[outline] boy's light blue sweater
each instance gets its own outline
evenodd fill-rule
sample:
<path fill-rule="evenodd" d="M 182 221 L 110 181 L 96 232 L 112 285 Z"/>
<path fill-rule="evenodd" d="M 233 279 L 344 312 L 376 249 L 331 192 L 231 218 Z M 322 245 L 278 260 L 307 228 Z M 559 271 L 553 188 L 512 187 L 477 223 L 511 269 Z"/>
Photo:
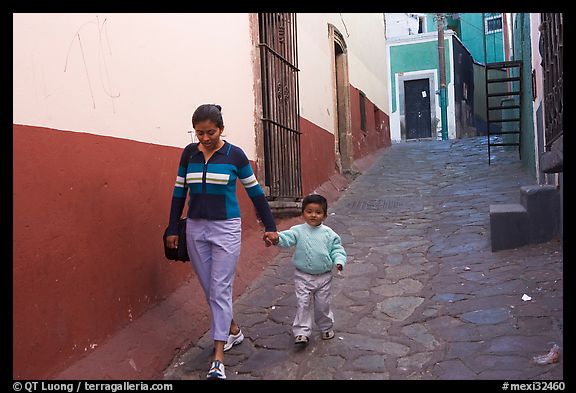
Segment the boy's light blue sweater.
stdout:
<path fill-rule="evenodd" d="M 331 271 L 336 264 L 345 265 L 347 255 L 342 245 L 340 236 L 330 228 L 322 224 L 318 226 L 314 226 L 304 223 L 305 224 L 296 225 L 287 230 L 279 232 L 279 241 L 278 246 L 283 247 L 287 247 L 296 246 L 295 252 L 293 256 L 293 262 L 297 269 L 310 274 L 321 274 Z"/>

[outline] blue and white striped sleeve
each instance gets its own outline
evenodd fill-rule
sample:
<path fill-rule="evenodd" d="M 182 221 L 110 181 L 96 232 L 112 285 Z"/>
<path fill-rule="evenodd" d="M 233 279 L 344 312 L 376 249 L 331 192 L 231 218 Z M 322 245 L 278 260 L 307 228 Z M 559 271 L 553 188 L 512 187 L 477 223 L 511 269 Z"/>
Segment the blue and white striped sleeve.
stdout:
<path fill-rule="evenodd" d="M 177 174 L 173 192 L 173 198 L 186 198 L 186 194 L 188 190 L 188 187 L 185 180 L 186 178 L 186 170 L 187 168 L 180 163 Z"/>
<path fill-rule="evenodd" d="M 258 182 L 254 174 L 251 166 L 249 162 L 246 162 L 246 164 L 238 170 L 238 177 L 248 194 L 251 198 L 260 195 L 264 195 L 264 191 Z"/>
<path fill-rule="evenodd" d="M 276 225 L 271 211 L 263 190 L 255 176 L 249 161 L 244 152 L 239 149 L 241 154 L 240 155 L 238 174 L 238 178 L 244 187 L 265 227 L 266 232 L 276 232 Z"/>
<path fill-rule="evenodd" d="M 185 180 L 188 163 L 189 154 L 193 144 L 189 144 L 182 152 L 178 168 L 176 179 L 173 190 L 171 205 L 167 235 L 178 235 L 178 222 L 183 211 L 188 190 L 188 187 Z"/>

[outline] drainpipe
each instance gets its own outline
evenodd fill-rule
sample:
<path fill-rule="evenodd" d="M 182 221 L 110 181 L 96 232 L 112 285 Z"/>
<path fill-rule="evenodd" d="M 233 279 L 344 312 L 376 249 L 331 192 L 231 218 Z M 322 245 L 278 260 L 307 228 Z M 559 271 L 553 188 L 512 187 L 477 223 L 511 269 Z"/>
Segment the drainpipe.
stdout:
<path fill-rule="evenodd" d="M 508 42 L 509 42 L 508 29 L 507 13 L 502 13 L 503 28 L 504 50 L 504 61 L 509 61 L 510 59 L 509 47 Z M 512 84 L 511 82 L 507 82 L 507 90 L 508 92 L 512 91 Z M 506 77 L 511 77 L 511 70 L 510 68 L 506 68 Z"/>
<path fill-rule="evenodd" d="M 438 43 L 439 66 L 440 80 L 440 102 L 441 114 L 442 140 L 447 140 L 448 138 L 447 99 L 446 88 L 445 54 L 444 37 L 444 20 L 445 16 L 441 13 L 437 13 Z"/>
<path fill-rule="evenodd" d="M 503 29 L 504 48 L 504 52 L 505 56 L 504 61 L 510 61 L 509 45 L 508 26 L 507 13 L 502 13 Z M 509 70 L 508 67 L 507 70 Z"/>

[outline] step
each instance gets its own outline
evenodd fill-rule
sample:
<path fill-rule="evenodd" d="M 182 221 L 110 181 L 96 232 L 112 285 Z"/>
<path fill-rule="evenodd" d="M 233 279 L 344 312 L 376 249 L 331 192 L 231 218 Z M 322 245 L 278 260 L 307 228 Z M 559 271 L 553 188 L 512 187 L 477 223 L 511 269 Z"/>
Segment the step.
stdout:
<path fill-rule="evenodd" d="M 518 146 L 521 144 L 517 142 L 516 143 L 512 142 L 511 142 L 507 143 L 489 143 L 489 146 Z"/>
<path fill-rule="evenodd" d="M 279 218 L 284 218 L 298 216 L 302 214 L 301 209 L 301 202 L 293 201 L 269 201 L 268 203 L 270 207 L 272 213 L 274 217 Z"/>
<path fill-rule="evenodd" d="M 512 92 L 506 92 L 492 93 L 488 93 L 487 96 L 490 97 L 498 97 L 514 95 L 519 95 L 522 93 L 519 91 L 514 91 Z"/>
<path fill-rule="evenodd" d="M 522 79 L 519 77 L 510 77 L 508 78 L 489 79 L 488 78 L 487 83 L 495 83 L 508 82 L 519 81 Z"/>
<path fill-rule="evenodd" d="M 529 243 L 530 238 L 528 213 L 522 204 L 490 204 L 490 231 L 492 251 L 510 249 L 523 246 Z"/>
<path fill-rule="evenodd" d="M 487 70 L 488 69 L 507 68 L 518 67 L 522 66 L 522 62 L 523 61 L 519 60 L 512 61 L 500 62 L 487 63 L 486 66 Z"/>
<path fill-rule="evenodd" d="M 488 110 L 497 110 L 514 109 L 519 109 L 522 107 L 519 105 L 501 105 L 503 106 L 489 107 L 488 106 Z"/>
<path fill-rule="evenodd" d="M 514 122 L 521 121 L 521 119 L 519 118 L 511 118 L 507 119 L 497 119 L 487 120 L 487 123 L 495 123 L 510 122 Z"/>
<path fill-rule="evenodd" d="M 520 131 L 489 131 L 489 135 L 491 136 L 495 135 L 499 135 L 516 134 L 520 134 Z"/>
<path fill-rule="evenodd" d="M 520 202 L 526 210 L 528 214 L 530 233 L 530 243 L 540 243 L 550 241 L 559 234 L 560 228 L 560 194 L 558 189 L 552 185 L 532 185 L 530 186 L 522 186 L 520 189 Z"/>

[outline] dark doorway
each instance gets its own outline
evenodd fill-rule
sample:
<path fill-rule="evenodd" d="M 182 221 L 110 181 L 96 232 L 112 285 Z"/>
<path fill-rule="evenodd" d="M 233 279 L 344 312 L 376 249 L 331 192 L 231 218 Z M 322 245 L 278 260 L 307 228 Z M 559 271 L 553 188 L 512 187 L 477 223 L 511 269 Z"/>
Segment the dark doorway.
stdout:
<path fill-rule="evenodd" d="M 432 136 L 431 121 L 430 99 L 429 82 L 428 78 L 415 80 L 404 81 L 405 107 L 406 133 L 406 138 L 411 139 L 428 138 Z"/>
<path fill-rule="evenodd" d="M 337 107 L 338 128 L 337 145 L 337 150 L 342 166 L 342 170 L 349 169 L 349 163 L 346 146 L 346 122 L 345 89 L 347 89 L 345 78 L 345 73 L 343 67 L 345 67 L 344 58 L 345 54 L 344 51 L 338 42 L 334 42 L 335 58 L 336 93 Z"/>

